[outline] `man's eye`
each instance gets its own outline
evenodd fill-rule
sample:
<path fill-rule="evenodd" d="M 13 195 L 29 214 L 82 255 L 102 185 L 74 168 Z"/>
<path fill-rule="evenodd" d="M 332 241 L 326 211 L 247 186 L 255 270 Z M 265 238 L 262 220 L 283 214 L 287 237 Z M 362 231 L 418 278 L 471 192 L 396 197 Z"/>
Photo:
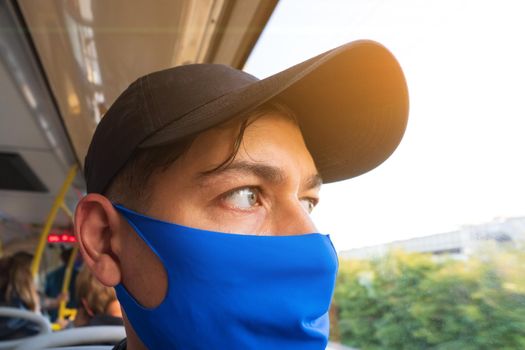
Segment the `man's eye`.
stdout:
<path fill-rule="evenodd" d="M 239 209 L 250 209 L 259 204 L 259 193 L 257 189 L 252 187 L 245 187 L 234 190 L 227 194 L 224 200 L 230 206 Z"/>
<path fill-rule="evenodd" d="M 314 199 L 310 198 L 305 198 L 300 200 L 301 204 L 305 210 L 309 213 L 312 213 L 313 210 L 317 203 L 318 202 Z"/>

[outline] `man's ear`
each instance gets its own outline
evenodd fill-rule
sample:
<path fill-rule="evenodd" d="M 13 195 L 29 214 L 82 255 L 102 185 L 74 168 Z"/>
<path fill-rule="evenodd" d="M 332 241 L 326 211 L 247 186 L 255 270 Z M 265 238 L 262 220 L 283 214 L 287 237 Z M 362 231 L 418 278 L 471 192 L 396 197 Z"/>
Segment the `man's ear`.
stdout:
<path fill-rule="evenodd" d="M 121 280 L 121 271 L 119 259 L 124 231 L 124 226 L 120 215 L 107 198 L 101 195 L 92 193 L 87 195 L 81 199 L 76 208 L 74 224 L 75 234 L 85 263 L 89 268 L 97 279 L 103 284 L 110 287 L 117 285 Z"/>

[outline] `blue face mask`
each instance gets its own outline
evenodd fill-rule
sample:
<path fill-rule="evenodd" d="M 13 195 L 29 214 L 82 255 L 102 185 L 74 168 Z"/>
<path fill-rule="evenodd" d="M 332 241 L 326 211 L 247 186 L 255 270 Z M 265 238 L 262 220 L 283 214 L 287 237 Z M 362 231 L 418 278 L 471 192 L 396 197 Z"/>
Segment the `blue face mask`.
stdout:
<path fill-rule="evenodd" d="M 135 331 L 146 346 L 150 349 L 325 349 L 328 340 L 329 326 L 328 312 L 333 292 L 338 265 L 336 253 L 328 236 L 315 233 L 295 236 L 261 236 L 230 234 L 195 229 L 161 221 L 138 214 L 120 206 L 116 206 L 137 233 L 160 259 L 167 273 L 168 285 L 165 299 L 155 308 L 143 308 L 127 291 L 121 283 L 116 288 L 118 298 Z"/>

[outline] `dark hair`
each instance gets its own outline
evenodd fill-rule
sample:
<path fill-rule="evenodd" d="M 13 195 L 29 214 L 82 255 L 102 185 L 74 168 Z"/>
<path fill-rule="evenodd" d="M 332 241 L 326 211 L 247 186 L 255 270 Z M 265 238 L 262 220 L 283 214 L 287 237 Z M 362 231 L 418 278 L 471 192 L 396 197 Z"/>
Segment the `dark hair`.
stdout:
<path fill-rule="evenodd" d="M 142 211 L 146 209 L 149 202 L 149 180 L 152 174 L 165 171 L 190 148 L 193 142 L 200 133 L 197 133 L 177 142 L 138 150 L 120 171 L 111 182 L 105 194 L 112 201 L 124 204 L 131 209 Z M 260 117 L 272 113 L 278 114 L 292 121 L 297 124 L 297 119 L 295 114 L 290 108 L 278 101 L 274 100 L 266 103 L 248 113 L 223 123 L 216 127 L 226 126 L 234 123 L 238 125 L 237 135 L 233 141 L 233 150 L 225 160 L 216 167 L 205 172 L 210 173 L 226 167 L 234 160 L 242 143 L 245 131 L 249 125 Z"/>
<path fill-rule="evenodd" d="M 71 256 L 73 249 L 71 248 L 62 248 L 60 253 L 60 257 L 61 261 L 64 265 L 67 265 Z"/>

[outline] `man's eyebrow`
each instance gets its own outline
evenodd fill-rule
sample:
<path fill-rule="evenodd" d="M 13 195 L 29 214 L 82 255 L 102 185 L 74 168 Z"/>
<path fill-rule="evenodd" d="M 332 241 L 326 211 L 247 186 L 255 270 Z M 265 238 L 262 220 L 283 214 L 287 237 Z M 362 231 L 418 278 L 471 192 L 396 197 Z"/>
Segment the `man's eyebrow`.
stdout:
<path fill-rule="evenodd" d="M 315 175 L 310 176 L 307 180 L 304 185 L 304 189 L 307 190 L 311 189 L 320 188 L 323 182 L 321 177 L 319 174 L 315 174 Z"/>
<path fill-rule="evenodd" d="M 197 179 L 210 179 L 225 173 L 232 172 L 239 172 L 254 175 L 268 182 L 278 184 L 284 182 L 287 176 L 283 170 L 277 167 L 265 164 L 242 161 L 236 161 L 223 168 L 217 169 L 210 172 L 202 172 L 197 175 Z M 304 189 L 310 189 L 320 187 L 322 183 L 322 180 L 319 174 L 315 174 L 307 178 L 304 184 Z"/>

